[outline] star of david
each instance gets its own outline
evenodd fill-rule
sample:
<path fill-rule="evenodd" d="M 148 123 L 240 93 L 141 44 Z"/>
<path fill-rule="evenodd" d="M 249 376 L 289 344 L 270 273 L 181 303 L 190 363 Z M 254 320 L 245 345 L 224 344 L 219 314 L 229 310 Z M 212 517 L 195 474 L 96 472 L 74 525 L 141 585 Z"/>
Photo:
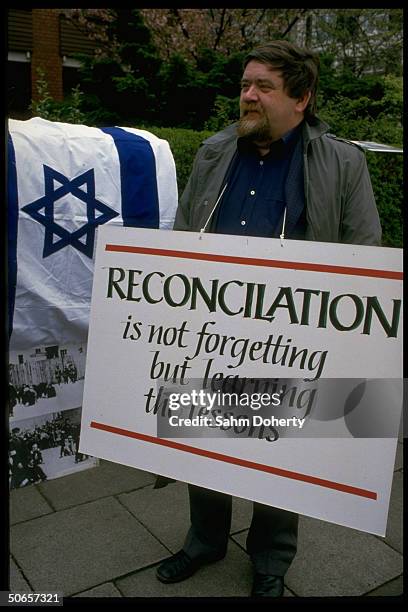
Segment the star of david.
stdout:
<path fill-rule="evenodd" d="M 43 259 L 63 248 L 70 245 L 92 259 L 96 227 L 107 222 L 119 214 L 95 198 L 95 178 L 93 168 L 87 171 L 72 180 L 48 166 L 44 164 L 44 179 L 45 195 L 21 208 L 25 212 L 45 227 L 45 233 L 43 253 Z M 71 233 L 54 221 L 54 206 L 56 202 L 67 194 L 71 194 L 86 204 L 87 223 Z M 57 236 L 56 242 L 53 237 Z M 44 209 L 43 213 L 39 212 Z"/>

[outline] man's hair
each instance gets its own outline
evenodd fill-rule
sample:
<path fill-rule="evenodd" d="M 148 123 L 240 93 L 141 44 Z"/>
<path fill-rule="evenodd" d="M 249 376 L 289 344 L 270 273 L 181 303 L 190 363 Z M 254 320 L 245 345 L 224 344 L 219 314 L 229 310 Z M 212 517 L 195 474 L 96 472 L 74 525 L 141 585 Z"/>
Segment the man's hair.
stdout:
<path fill-rule="evenodd" d="M 308 49 L 303 48 L 284 40 L 275 40 L 257 47 L 247 54 L 244 60 L 244 69 L 251 60 L 272 66 L 272 68 L 280 71 L 284 83 L 284 87 L 288 95 L 293 98 L 300 98 L 306 93 L 310 91 L 311 95 L 308 105 L 305 110 L 305 116 L 313 117 L 316 112 L 316 96 L 319 74 L 319 59 L 317 55 Z"/>

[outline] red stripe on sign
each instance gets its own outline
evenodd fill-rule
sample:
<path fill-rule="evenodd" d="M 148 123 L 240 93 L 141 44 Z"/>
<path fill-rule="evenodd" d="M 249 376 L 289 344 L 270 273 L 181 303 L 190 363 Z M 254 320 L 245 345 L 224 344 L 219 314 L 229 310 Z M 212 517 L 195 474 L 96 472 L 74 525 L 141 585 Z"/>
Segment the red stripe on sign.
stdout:
<path fill-rule="evenodd" d="M 294 480 L 296 480 L 358 496 L 367 498 L 377 500 L 377 493 L 375 492 L 344 484 L 292 471 L 266 465 L 219 453 L 198 448 L 172 441 L 173 440 L 163 439 L 140 433 L 92 421 L 89 427 L 120 435 L 171 448 L 177 450 L 209 458 L 214 460 L 241 466 L 247 468 L 269 473 Z"/>
<path fill-rule="evenodd" d="M 111 252 L 124 252 L 189 259 L 246 265 L 292 269 L 348 275 L 371 277 L 399 280 L 403 280 L 403 273 L 395 271 L 341 266 L 300 262 L 290 262 L 286 261 L 243 257 L 239 257 L 206 253 L 192 252 L 125 245 L 105 244 L 105 250 Z"/>

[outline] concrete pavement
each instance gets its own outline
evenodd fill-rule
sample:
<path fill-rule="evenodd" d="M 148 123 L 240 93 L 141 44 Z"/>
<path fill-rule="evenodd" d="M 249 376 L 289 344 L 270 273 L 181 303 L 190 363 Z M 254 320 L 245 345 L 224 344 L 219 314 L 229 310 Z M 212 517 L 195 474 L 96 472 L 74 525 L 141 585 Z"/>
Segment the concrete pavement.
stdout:
<path fill-rule="evenodd" d="M 234 497 L 232 526 L 229 548 L 225 559 L 202 569 L 190 579 L 174 585 L 162 585 L 155 577 L 156 566 L 165 558 L 181 548 L 189 521 L 187 486 L 179 482 L 160 489 L 153 489 L 154 476 L 148 473 L 102 460 L 98 467 L 13 491 L 10 496 L 11 591 L 16 592 L 62 592 L 65 597 L 131 598 L 136 597 L 247 597 L 251 588 L 252 571 L 250 561 L 245 551 L 245 539 L 251 516 L 251 502 Z M 314 519 L 301 516 L 298 553 L 285 579 L 285 597 L 338 596 L 397 596 L 402 594 L 402 480 L 402 443 L 399 441 L 395 467 L 387 533 L 383 538 Z"/>

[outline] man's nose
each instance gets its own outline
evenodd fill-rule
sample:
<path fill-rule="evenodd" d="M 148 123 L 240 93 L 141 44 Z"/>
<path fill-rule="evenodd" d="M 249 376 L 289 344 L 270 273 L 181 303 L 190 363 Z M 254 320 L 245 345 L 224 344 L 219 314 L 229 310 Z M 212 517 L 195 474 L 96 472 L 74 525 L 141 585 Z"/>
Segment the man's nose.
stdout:
<path fill-rule="evenodd" d="M 253 101 L 257 101 L 259 99 L 257 87 L 253 84 L 249 86 L 249 87 L 242 91 L 242 99 L 247 102 Z"/>

